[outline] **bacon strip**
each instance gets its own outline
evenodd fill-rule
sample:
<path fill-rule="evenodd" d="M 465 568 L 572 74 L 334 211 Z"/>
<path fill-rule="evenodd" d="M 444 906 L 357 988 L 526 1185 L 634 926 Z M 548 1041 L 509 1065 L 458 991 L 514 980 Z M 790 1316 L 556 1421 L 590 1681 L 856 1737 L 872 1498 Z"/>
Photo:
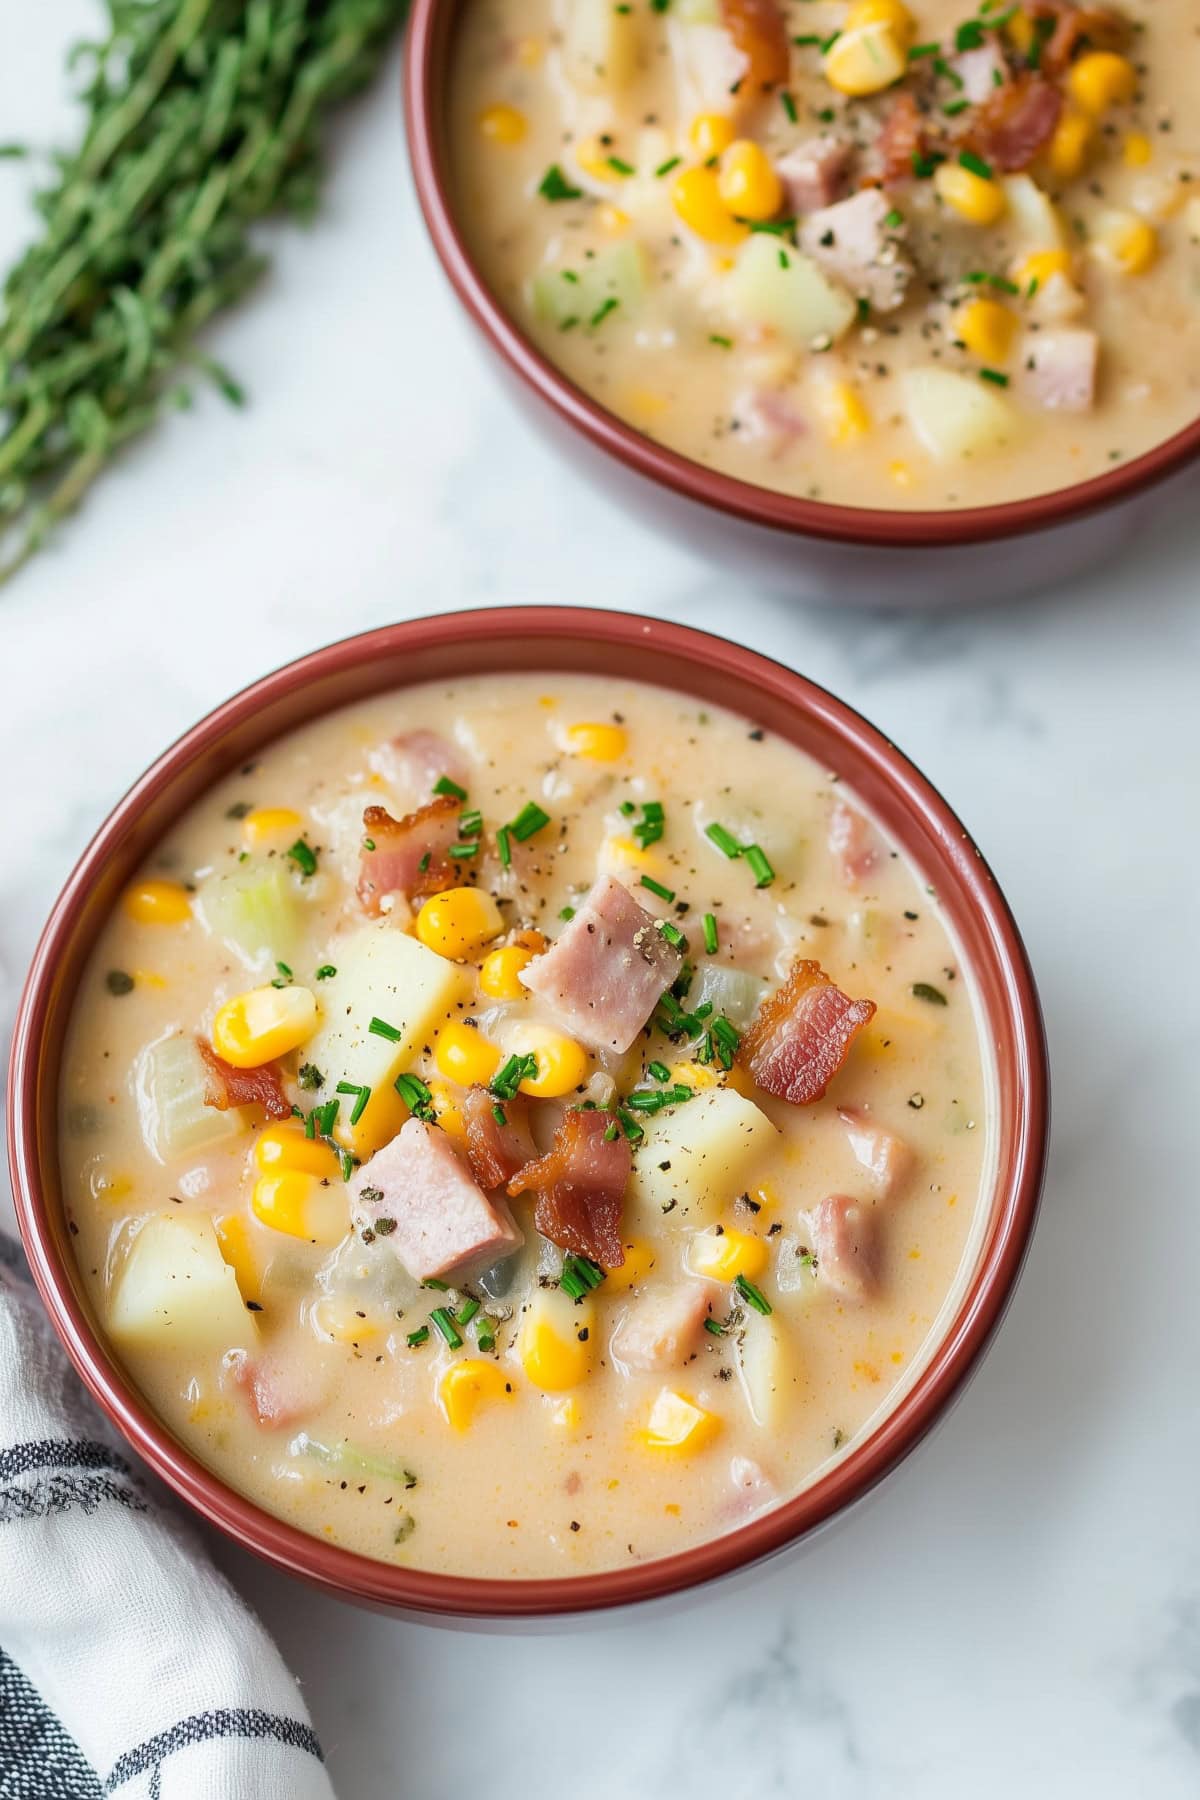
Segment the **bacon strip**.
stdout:
<path fill-rule="evenodd" d="M 541 1234 L 564 1249 L 590 1258 L 608 1269 L 622 1266 L 624 1259 L 621 1229 L 623 1198 L 633 1165 L 628 1141 L 619 1129 L 610 1137 L 613 1120 L 606 1112 L 571 1109 L 565 1115 L 550 1152 L 524 1166 L 507 1184 L 510 1197 L 530 1190 L 536 1194 L 534 1224 Z"/>
<path fill-rule="evenodd" d="M 966 142 L 1000 172 L 1015 172 L 1027 168 L 1052 137 L 1059 122 L 1063 106 L 1062 91 L 1038 74 L 1027 70 L 1020 73 L 974 111 Z"/>
<path fill-rule="evenodd" d="M 1041 21 L 1054 22 L 1054 31 L 1043 46 L 1039 60 L 1039 68 L 1051 77 L 1061 74 L 1084 41 L 1092 47 L 1104 49 L 1121 48 L 1129 34 L 1125 21 L 1106 7 L 1076 5 L 1073 0 L 1028 0 L 1025 9 L 1036 27 Z"/>
<path fill-rule="evenodd" d="M 466 1129 L 468 1161 L 475 1179 L 482 1188 L 489 1190 L 502 1186 L 537 1156 L 529 1124 L 527 1102 L 520 1096 L 500 1104 L 485 1087 L 474 1085 L 467 1091 L 462 1106 Z M 496 1117 L 497 1107 L 505 1115 L 503 1125 Z"/>
<path fill-rule="evenodd" d="M 876 142 L 875 148 L 881 162 L 880 177 L 884 186 L 891 186 L 910 179 L 914 176 L 914 157 L 924 153 L 928 146 L 927 124 L 912 93 L 904 89 L 892 104 Z"/>
<path fill-rule="evenodd" d="M 721 18 L 737 49 L 749 61 L 743 87 L 762 89 L 785 84 L 791 67 L 787 25 L 778 0 L 721 0 Z"/>
<path fill-rule="evenodd" d="M 279 1065 L 273 1061 L 253 1069 L 238 1069 L 225 1062 L 203 1038 L 197 1037 L 196 1044 L 210 1076 L 210 1085 L 205 1097 L 205 1104 L 222 1111 L 249 1105 L 260 1105 L 268 1119 L 281 1120 L 291 1117 L 292 1108 L 283 1091 Z"/>
<path fill-rule="evenodd" d="M 366 807 L 363 817 L 364 835 L 374 847 L 362 850 L 357 890 L 360 903 L 370 916 L 379 916 L 383 897 L 399 893 L 411 898 L 437 893 L 455 884 L 458 878 L 447 850 L 457 839 L 460 803 L 452 796 L 441 796 L 397 821 L 380 805 Z"/>
<path fill-rule="evenodd" d="M 797 1106 L 819 1101 L 845 1061 L 856 1033 L 872 1018 L 877 1008 L 872 1000 L 853 1001 L 836 986 L 816 961 L 800 960 L 795 963 L 784 986 L 762 1002 L 749 1030 L 742 1037 L 738 1058 L 762 1089 Z"/>

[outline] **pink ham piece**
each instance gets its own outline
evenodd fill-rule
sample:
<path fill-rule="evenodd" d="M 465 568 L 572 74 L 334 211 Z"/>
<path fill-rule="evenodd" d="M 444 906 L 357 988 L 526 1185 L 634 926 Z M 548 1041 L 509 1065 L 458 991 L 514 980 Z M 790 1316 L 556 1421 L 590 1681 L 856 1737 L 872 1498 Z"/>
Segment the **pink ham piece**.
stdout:
<path fill-rule="evenodd" d="M 693 1281 L 664 1288 L 656 1288 L 634 1301 L 625 1313 L 613 1335 L 611 1346 L 613 1356 L 628 1368 L 651 1372 L 668 1370 L 684 1363 L 694 1352 L 698 1336 L 710 1308 L 708 1284 Z"/>
<path fill-rule="evenodd" d="M 808 423 L 786 392 L 778 389 L 756 389 L 739 400 L 736 407 L 737 421 L 746 438 L 761 446 L 772 459 L 778 459 L 809 431 Z"/>
<path fill-rule="evenodd" d="M 988 100 L 1008 80 L 1009 70 L 1001 48 L 994 37 L 989 36 L 982 45 L 951 58 L 948 65 L 958 77 L 961 83 L 960 95 L 973 105 L 978 105 Z"/>
<path fill-rule="evenodd" d="M 809 1215 L 813 1254 L 816 1258 L 818 1278 L 846 1299 L 863 1300 L 873 1292 L 878 1282 L 878 1244 L 874 1220 L 870 1211 L 846 1195 L 831 1195 L 819 1202 Z"/>
<path fill-rule="evenodd" d="M 368 1242 L 372 1238 L 391 1251 L 411 1276 L 419 1280 L 447 1276 L 472 1264 L 496 1261 L 518 1249 L 525 1240 L 503 1204 L 497 1205 L 481 1191 L 441 1130 L 417 1118 L 408 1118 L 398 1135 L 357 1171 L 350 1185 L 353 1219 Z"/>
<path fill-rule="evenodd" d="M 914 1158 L 910 1147 L 902 1138 L 880 1126 L 866 1110 L 839 1106 L 838 1116 L 846 1128 L 852 1152 L 857 1162 L 870 1176 L 881 1198 L 890 1199 L 908 1179 L 912 1170 Z"/>
<path fill-rule="evenodd" d="M 521 972 L 520 981 L 547 1004 L 564 1027 L 591 1049 L 624 1052 L 630 1048 L 662 994 L 678 978 L 683 958 L 664 938 L 652 915 L 642 908 L 622 884 L 608 875 L 597 881 L 555 943 Z"/>
<path fill-rule="evenodd" d="M 463 757 L 457 748 L 441 735 L 425 729 L 417 729 L 397 736 L 371 752 L 368 759 L 373 770 L 404 795 L 423 800 L 432 798 L 435 784 L 445 776 L 466 789 L 469 772 Z"/>
<path fill-rule="evenodd" d="M 789 210 L 798 215 L 829 207 L 843 195 L 853 151 L 852 145 L 830 137 L 818 136 L 795 146 L 777 161 L 776 170 L 784 186 Z"/>
<path fill-rule="evenodd" d="M 1090 411 L 1094 404 L 1100 340 L 1095 332 L 1084 328 L 1061 328 L 1026 333 L 1020 342 L 1018 388 L 1025 397 L 1045 410 L 1078 413 Z"/>
<path fill-rule="evenodd" d="M 197 1047 L 207 1070 L 209 1079 L 204 1103 L 220 1111 L 251 1105 L 259 1105 L 268 1119 L 281 1120 L 291 1117 L 292 1107 L 283 1090 L 279 1064 L 272 1062 L 250 1069 L 239 1069 L 225 1062 L 203 1038 L 197 1038 Z"/>
<path fill-rule="evenodd" d="M 839 800 L 831 813 L 828 836 L 828 847 L 838 866 L 844 886 L 853 888 L 876 868 L 880 859 L 881 846 L 872 828 L 863 815 Z"/>
<path fill-rule="evenodd" d="M 520 1096 L 501 1103 L 484 1087 L 475 1084 L 467 1091 L 462 1104 L 466 1133 L 468 1162 L 476 1180 L 485 1191 L 501 1187 L 521 1169 L 536 1158 L 537 1152 L 530 1129 L 527 1102 Z M 498 1110 L 503 1116 L 503 1123 L 496 1117 Z"/>
<path fill-rule="evenodd" d="M 820 1099 L 844 1063 L 857 1032 L 872 1018 L 877 1008 L 872 1000 L 852 1000 L 831 981 L 816 961 L 800 960 L 793 965 L 786 984 L 762 1002 L 748 1031 L 743 1035 L 737 1057 L 760 1087 L 772 1095 L 804 1106 Z"/>
<path fill-rule="evenodd" d="M 590 1258 L 606 1268 L 620 1267 L 625 1260 L 621 1234 L 623 1199 L 633 1165 L 629 1143 L 609 1113 L 572 1108 L 565 1114 L 550 1152 L 528 1164 L 509 1181 L 507 1192 L 513 1197 L 530 1190 L 536 1194 L 534 1222 L 538 1232 L 567 1251 Z"/>
<path fill-rule="evenodd" d="M 329 1394 L 329 1381 L 326 1371 L 314 1368 L 309 1359 L 286 1355 L 277 1350 L 252 1358 L 238 1352 L 232 1369 L 233 1379 L 243 1390 L 259 1424 L 269 1429 L 280 1429 L 311 1417 L 325 1404 Z"/>
<path fill-rule="evenodd" d="M 904 303 L 913 268 L 901 245 L 905 225 L 895 223 L 892 202 L 878 187 L 868 187 L 849 198 L 810 214 L 800 228 L 799 242 L 803 251 L 827 273 L 880 313 L 893 310 Z"/>
<path fill-rule="evenodd" d="M 364 839 L 370 846 L 361 852 L 357 892 L 363 910 L 373 917 L 385 910 L 383 903 L 387 896 L 421 897 L 453 886 L 458 879 L 448 849 L 457 840 L 460 803 L 452 796 L 442 796 L 397 821 L 381 806 L 372 805 L 363 812 Z"/>
<path fill-rule="evenodd" d="M 730 1520 L 749 1517 L 779 1497 L 776 1484 L 757 1462 L 747 1457 L 735 1456 L 730 1460 L 729 1473 L 734 1499 L 722 1509 L 722 1515 Z"/>

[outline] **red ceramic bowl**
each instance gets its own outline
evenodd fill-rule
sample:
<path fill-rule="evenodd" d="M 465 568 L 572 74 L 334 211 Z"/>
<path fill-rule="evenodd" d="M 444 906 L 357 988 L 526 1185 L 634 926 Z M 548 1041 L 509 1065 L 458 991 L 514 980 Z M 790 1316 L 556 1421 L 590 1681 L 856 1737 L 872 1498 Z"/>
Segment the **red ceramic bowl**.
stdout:
<path fill-rule="evenodd" d="M 613 613 L 552 608 L 467 612 L 392 626 L 332 645 L 264 678 L 202 720 L 161 757 L 123 799 L 91 842 L 59 897 L 35 953 L 16 1024 L 9 1088 L 9 1156 L 20 1226 L 37 1285 L 70 1357 L 100 1406 L 145 1460 L 185 1500 L 243 1547 L 345 1599 L 416 1612 L 481 1619 L 577 1613 L 678 1592 L 750 1564 L 806 1536 L 876 1485 L 926 1434 L 974 1370 L 1006 1307 L 1031 1237 L 1043 1174 L 1048 1125 L 1047 1067 L 1037 995 L 1020 938 L 989 870 L 956 817 L 914 767 L 859 715 L 797 674 L 746 649 L 678 625 Z M 918 1380 L 882 1424 L 817 1483 L 767 1515 L 683 1554 L 595 1575 L 543 1580 L 464 1579 L 389 1566 L 334 1546 L 274 1518 L 209 1473 L 154 1415 L 106 1345 L 75 1266 L 64 1216 L 56 1144 L 59 1068 L 66 1023 L 85 961 L 122 887 L 183 810 L 225 773 L 286 732 L 361 697 L 464 674 L 529 670 L 645 678 L 739 712 L 797 745 L 852 785 L 938 893 L 978 987 L 998 1073 L 1000 1163 L 977 1267 L 950 1326 Z"/>
<path fill-rule="evenodd" d="M 456 216 L 450 152 L 447 95 L 456 28 L 466 0 L 415 0 L 408 41 L 405 80 L 407 132 L 417 193 L 436 250 L 460 300 L 495 352 L 515 391 L 560 441 L 564 457 L 584 466 L 628 506 L 675 533 L 703 556 L 809 596 L 878 604 L 961 604 L 1008 597 L 1058 581 L 1110 555 L 1158 510 L 1183 508 L 1197 493 L 1195 466 L 1200 457 L 1200 419 L 1148 453 L 1077 486 L 1014 503 L 962 510 L 918 512 L 836 506 L 782 495 L 707 469 L 650 440 L 575 386 L 535 348 L 484 283 Z"/>

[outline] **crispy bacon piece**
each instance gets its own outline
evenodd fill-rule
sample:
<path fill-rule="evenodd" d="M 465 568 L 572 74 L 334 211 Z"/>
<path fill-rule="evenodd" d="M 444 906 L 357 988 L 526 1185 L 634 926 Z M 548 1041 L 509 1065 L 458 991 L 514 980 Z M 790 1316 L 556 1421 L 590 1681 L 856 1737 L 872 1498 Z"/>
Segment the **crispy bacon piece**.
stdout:
<path fill-rule="evenodd" d="M 588 1257 L 607 1268 L 620 1267 L 624 1261 L 621 1227 L 623 1201 L 633 1162 L 628 1142 L 621 1130 L 610 1136 L 613 1119 L 606 1112 L 571 1109 L 565 1115 L 550 1152 L 527 1164 L 507 1183 L 510 1197 L 532 1190 L 537 1196 L 533 1223 L 541 1234 L 564 1249 Z"/>
<path fill-rule="evenodd" d="M 927 149 L 927 128 L 925 120 L 912 93 L 906 90 L 898 95 L 892 104 L 875 145 L 880 162 L 879 177 L 885 187 L 911 179 L 914 173 L 913 160 Z"/>
<path fill-rule="evenodd" d="M 204 1103 L 222 1111 L 249 1105 L 260 1105 L 269 1120 L 282 1120 L 291 1116 L 291 1104 L 284 1095 L 279 1066 L 274 1061 L 253 1069 L 238 1069 L 225 1062 L 203 1038 L 198 1037 L 195 1041 L 210 1076 L 210 1085 Z"/>
<path fill-rule="evenodd" d="M 357 888 L 359 901 L 368 915 L 379 916 L 384 896 L 399 893 L 411 898 L 437 893 L 455 884 L 457 877 L 448 849 L 458 836 L 459 801 L 443 795 L 397 821 L 382 806 L 367 806 L 363 816 L 364 835 L 375 848 L 362 850 Z"/>
<path fill-rule="evenodd" d="M 1031 0 L 1024 8 L 1037 28 L 1053 23 L 1053 31 L 1042 46 L 1038 67 L 1050 76 L 1060 75 L 1084 40 L 1095 49 L 1119 49 L 1127 40 L 1128 30 L 1125 21 L 1106 7 L 1079 5 L 1073 0 Z"/>
<path fill-rule="evenodd" d="M 994 168 L 1005 173 L 1020 171 L 1028 167 L 1054 134 L 1062 112 L 1063 96 L 1060 90 L 1038 73 L 1026 70 L 993 93 L 973 114 L 966 142 Z"/>
<path fill-rule="evenodd" d="M 867 1110 L 839 1106 L 838 1116 L 846 1128 L 852 1152 L 857 1162 L 870 1176 L 881 1199 L 891 1198 L 911 1173 L 914 1159 L 912 1150 L 902 1138 L 880 1126 Z"/>
<path fill-rule="evenodd" d="M 863 815 L 839 799 L 831 814 L 828 835 L 828 848 L 838 865 L 843 883 L 850 889 L 877 867 L 880 855 L 879 843 L 870 825 Z"/>
<path fill-rule="evenodd" d="M 777 0 L 721 0 L 721 18 L 735 45 L 749 63 L 742 90 L 763 89 L 784 84 L 788 78 L 790 67 L 790 54 L 786 21 Z"/>
<path fill-rule="evenodd" d="M 480 1186 L 488 1190 L 502 1186 L 537 1156 L 529 1125 L 527 1102 L 520 1096 L 501 1104 L 484 1086 L 474 1085 L 466 1092 L 462 1108 L 466 1127 L 467 1155 L 472 1173 Z M 503 1125 L 496 1117 L 497 1108 L 505 1116 Z"/>
<path fill-rule="evenodd" d="M 738 1058 L 761 1088 L 773 1095 L 801 1106 L 820 1100 L 843 1064 L 855 1036 L 877 1011 L 873 1000 L 851 1001 L 814 960 L 797 960 L 784 986 L 763 1000 L 748 1031 L 742 1037 Z"/>

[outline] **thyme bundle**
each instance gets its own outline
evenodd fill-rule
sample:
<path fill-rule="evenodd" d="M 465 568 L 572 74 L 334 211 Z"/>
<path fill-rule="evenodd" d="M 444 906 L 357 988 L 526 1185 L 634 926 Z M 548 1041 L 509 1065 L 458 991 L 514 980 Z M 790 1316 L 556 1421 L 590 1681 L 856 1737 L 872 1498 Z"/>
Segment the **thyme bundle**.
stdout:
<path fill-rule="evenodd" d="M 147 429 L 165 407 L 189 404 L 188 370 L 212 378 L 233 403 L 243 400 L 239 385 L 196 345 L 201 326 L 246 293 L 268 264 L 251 242 L 250 223 L 277 209 L 308 218 L 319 198 L 321 125 L 328 108 L 368 83 L 408 0 L 107 0 L 108 35 L 71 51 L 71 66 L 86 68 L 85 127 L 78 150 L 55 158 L 55 182 L 35 197 L 43 231 L 6 278 L 0 332 L 0 583 L 12 575 L 81 499 L 121 445 Z"/>

